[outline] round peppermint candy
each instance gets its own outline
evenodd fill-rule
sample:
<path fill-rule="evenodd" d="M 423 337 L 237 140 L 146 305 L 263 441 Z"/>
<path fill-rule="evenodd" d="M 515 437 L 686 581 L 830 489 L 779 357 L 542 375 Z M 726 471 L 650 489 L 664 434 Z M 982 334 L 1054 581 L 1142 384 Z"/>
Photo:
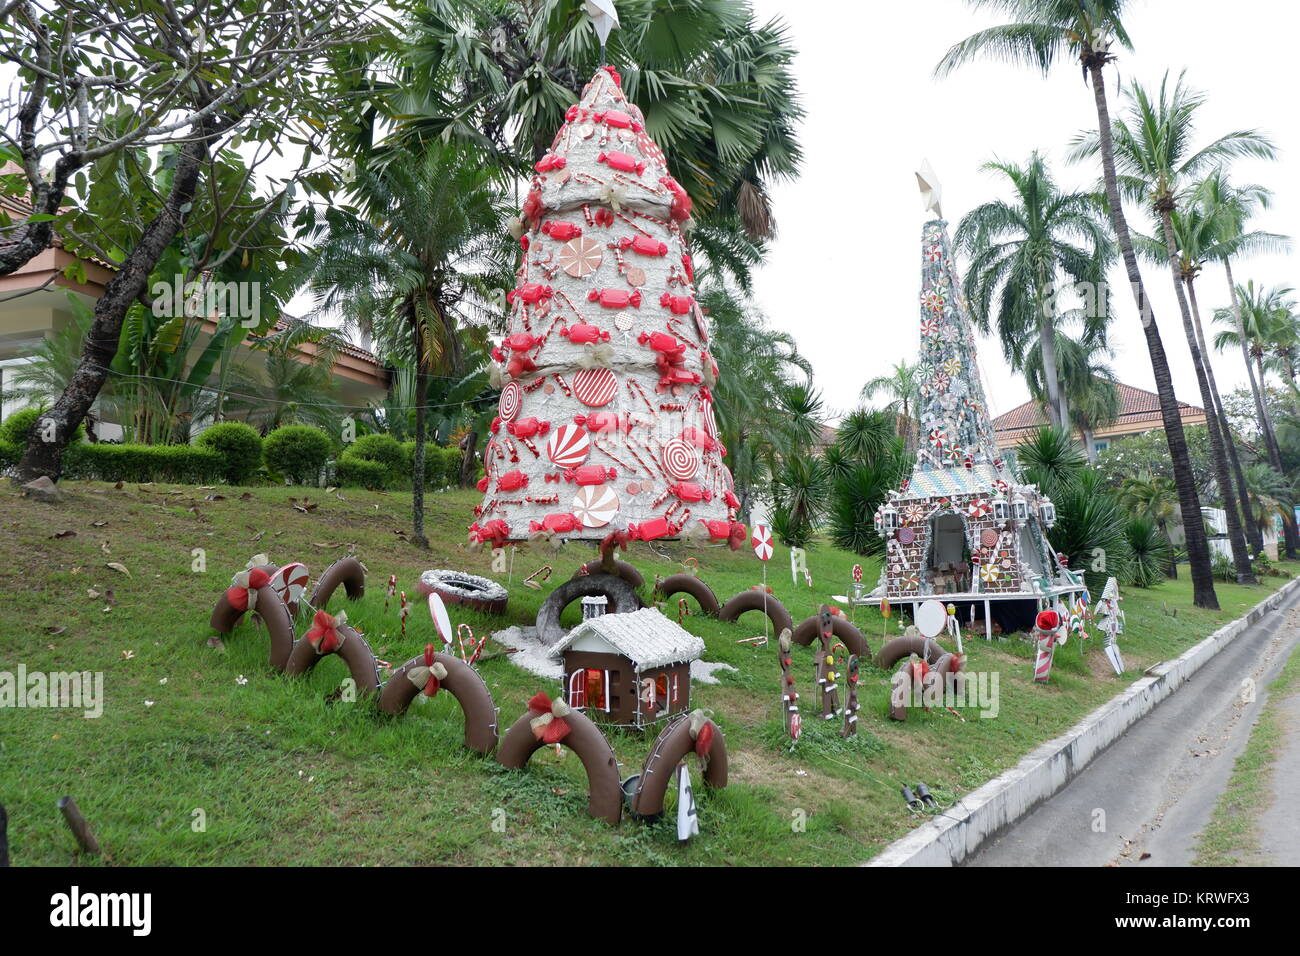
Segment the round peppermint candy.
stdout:
<path fill-rule="evenodd" d="M 662 449 L 660 461 L 665 472 L 670 478 L 682 481 L 690 480 L 695 477 L 699 467 L 699 456 L 694 446 L 679 437 L 666 442 Z"/>
<path fill-rule="evenodd" d="M 557 257 L 557 263 L 571 277 L 582 278 L 595 272 L 601 264 L 603 256 L 600 243 L 586 236 L 580 236 L 565 243 Z"/>
<path fill-rule="evenodd" d="M 588 432 L 583 428 L 576 425 L 562 425 L 553 432 L 547 441 L 546 452 L 549 460 L 559 468 L 576 468 L 586 460 L 589 454 L 591 442 Z"/>
<path fill-rule="evenodd" d="M 310 577 L 307 567 L 301 563 L 295 562 L 281 567 L 271 575 L 270 584 L 272 589 L 286 605 L 296 605 L 301 601 L 310 581 Z"/>
<path fill-rule="evenodd" d="M 712 438 L 717 440 L 718 436 L 718 430 L 712 401 L 702 401 L 701 405 L 703 412 L 702 416 L 705 432 Z"/>
<path fill-rule="evenodd" d="M 503 421 L 508 422 L 513 421 L 517 416 L 521 408 L 523 395 L 522 389 L 516 381 L 510 381 L 503 387 L 499 403 L 499 414 Z"/>
<path fill-rule="evenodd" d="M 612 401 L 617 393 L 618 381 L 613 371 L 607 368 L 580 369 L 574 376 L 572 382 L 573 394 L 588 407 L 602 407 Z"/>
<path fill-rule="evenodd" d="M 579 488 L 572 501 L 571 510 L 585 528 L 598 528 L 608 525 L 620 509 L 618 495 L 608 485 L 587 485 Z"/>
<path fill-rule="evenodd" d="M 910 527 L 901 527 L 897 533 L 897 540 L 904 545 L 911 545 L 915 540 L 915 531 Z"/>
<path fill-rule="evenodd" d="M 772 537 L 770 530 L 765 524 L 754 525 L 751 540 L 751 546 L 760 560 L 767 561 L 772 557 L 774 551 Z"/>
<path fill-rule="evenodd" d="M 997 545 L 999 538 L 998 531 L 987 527 L 980 532 L 980 542 L 982 546 L 991 548 Z"/>

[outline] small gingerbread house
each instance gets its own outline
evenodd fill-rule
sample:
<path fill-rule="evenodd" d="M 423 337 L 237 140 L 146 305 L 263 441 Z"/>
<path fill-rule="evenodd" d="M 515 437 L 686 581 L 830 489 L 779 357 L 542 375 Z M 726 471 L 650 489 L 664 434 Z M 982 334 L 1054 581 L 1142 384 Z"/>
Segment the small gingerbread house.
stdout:
<path fill-rule="evenodd" d="M 987 635 L 991 603 L 1035 600 L 1040 602 L 1082 590 L 1082 577 L 1065 569 L 1045 534 L 1055 521 L 1055 505 L 1032 484 L 1023 483 L 1014 464 L 1003 459 L 998 451 L 981 380 L 973 330 L 952 255 L 946 222 L 935 218 L 923 226 L 920 307 L 919 410 L 920 443 L 912 473 L 876 510 L 875 526 L 887 544 L 880 584 L 867 602 L 918 603 L 935 596 L 962 606 L 983 604 Z"/>
<path fill-rule="evenodd" d="M 550 657 L 563 663 L 565 700 L 572 708 L 583 710 L 588 716 L 620 725 L 641 727 L 689 710 L 690 692 L 690 662 L 698 659 L 706 649 L 703 641 L 655 609 L 649 608 L 633 612 L 606 614 L 583 621 L 552 647 Z"/>

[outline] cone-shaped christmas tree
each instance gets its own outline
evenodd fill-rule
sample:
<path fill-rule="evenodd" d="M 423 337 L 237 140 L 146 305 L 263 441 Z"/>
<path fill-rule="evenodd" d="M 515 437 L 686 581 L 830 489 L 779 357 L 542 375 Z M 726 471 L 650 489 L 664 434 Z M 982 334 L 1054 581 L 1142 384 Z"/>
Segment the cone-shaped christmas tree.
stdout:
<path fill-rule="evenodd" d="M 683 230 L 692 202 L 668 172 L 662 152 L 645 131 L 640 111 L 622 92 L 616 70 L 599 69 L 567 116 L 549 152 L 539 160 L 522 213 L 521 256 L 505 340 L 493 353 L 503 393 L 485 454 L 484 500 L 470 529 L 470 541 L 494 544 L 539 538 L 600 539 L 619 531 L 636 540 L 686 536 L 742 541 L 745 530 L 734 521 L 737 503 L 718 439 L 710 391 L 718 372 L 710 355 L 707 322 L 695 300 L 693 267 Z"/>
<path fill-rule="evenodd" d="M 1039 597 L 1072 593 L 1083 588 L 1082 577 L 1063 568 L 1045 533 L 1055 520 L 1055 506 L 1032 485 L 1024 485 L 1012 464 L 1003 460 L 997 449 L 978 368 L 975 337 L 955 266 L 945 221 L 936 218 L 923 225 L 920 306 L 919 417 L 920 443 L 912 475 L 877 509 L 875 526 L 886 540 L 886 559 L 876 596 L 895 600 L 940 595 L 1010 599 L 1023 595 Z"/>

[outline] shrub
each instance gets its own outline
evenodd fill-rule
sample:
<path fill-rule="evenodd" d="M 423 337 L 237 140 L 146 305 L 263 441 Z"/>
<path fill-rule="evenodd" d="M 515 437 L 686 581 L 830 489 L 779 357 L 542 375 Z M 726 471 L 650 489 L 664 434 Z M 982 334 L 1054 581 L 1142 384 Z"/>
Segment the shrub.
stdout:
<path fill-rule="evenodd" d="M 97 444 L 79 443 L 68 448 L 64 458 L 64 477 L 110 481 L 127 481 L 140 482 L 161 481 L 198 484 L 215 482 L 223 475 L 226 464 L 219 452 L 189 445 L 163 445 Z"/>
<path fill-rule="evenodd" d="M 1152 587 L 1163 579 L 1172 556 L 1169 542 L 1152 519 L 1140 516 L 1128 519 L 1125 532 L 1132 558 L 1129 576 L 1125 583 L 1144 588 Z"/>
<path fill-rule="evenodd" d="M 198 446 L 209 449 L 221 455 L 225 464 L 224 475 L 227 482 L 233 485 L 246 484 L 256 475 L 262 464 L 263 439 L 253 427 L 241 422 L 222 422 L 211 426 L 200 434 L 197 440 Z"/>
<path fill-rule="evenodd" d="M 1237 582 L 1237 574 L 1234 562 L 1229 555 L 1216 551 L 1212 558 L 1212 574 L 1215 579 L 1223 582 L 1232 583 Z"/>
<path fill-rule="evenodd" d="M 39 416 L 47 409 L 43 408 L 26 408 L 7 417 L 0 425 L 0 440 L 18 446 L 21 454 L 21 450 L 27 443 L 29 432 Z M 83 442 L 86 434 L 84 424 L 79 424 L 73 435 L 72 442 Z"/>
<path fill-rule="evenodd" d="M 389 469 L 382 463 L 344 454 L 336 461 L 334 479 L 339 485 L 350 487 L 381 488 L 388 486 L 391 480 Z"/>
<path fill-rule="evenodd" d="M 345 449 L 339 460 L 340 466 L 345 461 L 363 461 L 380 465 L 383 473 L 380 483 L 390 485 L 400 482 L 407 467 L 407 458 L 402 444 L 388 434 L 376 433 L 363 435 Z M 370 474 L 374 469 L 362 469 L 363 473 Z M 339 480 L 344 481 L 343 477 L 339 475 Z"/>
<path fill-rule="evenodd" d="M 440 488 L 458 483 L 460 474 L 461 452 L 456 448 L 444 448 L 428 442 L 425 448 L 425 486 L 431 488 Z M 410 482 L 413 477 L 415 441 L 402 442 L 405 465 L 405 477 Z"/>
<path fill-rule="evenodd" d="M 1066 487 L 1055 490 L 1052 495 L 1057 511 L 1056 526 L 1047 533 L 1053 549 L 1068 556 L 1070 568 L 1083 571 L 1090 590 L 1099 594 L 1109 575 L 1123 581 L 1131 580 L 1132 555 L 1125 531 L 1128 519 L 1115 496 L 1108 490 L 1100 473 L 1085 469 Z"/>
<path fill-rule="evenodd" d="M 333 449 L 329 436 L 322 430 L 306 425 L 287 425 L 274 430 L 266 439 L 263 446 L 264 460 L 270 469 L 298 484 L 315 484 Z"/>

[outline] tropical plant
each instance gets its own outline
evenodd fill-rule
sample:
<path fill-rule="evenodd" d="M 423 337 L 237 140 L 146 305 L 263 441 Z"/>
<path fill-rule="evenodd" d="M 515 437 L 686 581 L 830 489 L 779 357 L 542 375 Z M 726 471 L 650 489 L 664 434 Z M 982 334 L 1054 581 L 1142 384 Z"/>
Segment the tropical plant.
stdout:
<path fill-rule="evenodd" d="M 1110 348 L 1101 344 L 1091 345 L 1071 337 L 1058 329 L 1056 339 L 1056 357 L 1062 392 L 1066 399 L 1070 423 L 1081 435 L 1085 452 L 1090 461 L 1096 458 L 1095 432 L 1113 423 L 1119 415 L 1121 403 L 1114 371 L 1105 360 L 1112 354 Z M 1041 350 L 1033 350 L 1026 357 L 1023 370 L 1032 397 L 1042 405 L 1048 405 Z"/>
<path fill-rule="evenodd" d="M 1200 608 L 1218 609 L 1211 570 L 1208 542 L 1200 525 L 1200 502 L 1193 479 L 1179 408 L 1161 335 L 1147 293 L 1122 205 L 1104 69 L 1117 58 L 1111 49 L 1114 42 L 1131 51 L 1132 43 L 1123 22 L 1129 0 L 967 0 L 972 7 L 1004 13 L 1013 21 L 981 30 L 950 48 L 935 71 L 942 76 L 983 55 L 1048 73 L 1060 60 L 1073 58 L 1090 82 L 1097 116 L 1098 144 L 1107 208 L 1146 340 L 1169 446 L 1185 526 L 1193 587 L 1193 603 Z"/>
<path fill-rule="evenodd" d="M 1265 462 L 1255 462 L 1246 467 L 1246 485 L 1255 509 L 1256 520 L 1262 533 L 1271 527 L 1274 516 L 1282 518 L 1284 523 L 1289 520 L 1294 520 L 1294 504 L 1296 496 L 1286 478 Z"/>
<path fill-rule="evenodd" d="M 256 355 L 234 367 L 224 387 L 217 390 L 213 402 L 212 415 L 238 419 L 255 426 L 263 436 L 287 423 L 311 425 L 337 434 L 341 412 L 333 370 L 338 353 L 346 343 L 336 331 L 296 319 L 286 321 L 266 335 L 252 339 L 249 344 Z"/>
<path fill-rule="evenodd" d="M 831 485 L 819 461 L 803 454 L 785 458 L 772 482 L 774 507 L 772 518 L 773 529 L 784 545 L 806 548 L 811 542 L 814 529 L 823 517 Z"/>
<path fill-rule="evenodd" d="M 1084 468 L 1069 482 L 1053 489 L 1051 496 L 1057 511 L 1057 522 L 1047 534 L 1051 545 L 1057 552 L 1066 555 L 1070 566 L 1083 572 L 1090 588 L 1099 593 L 1108 576 L 1114 576 L 1121 580 L 1131 580 L 1132 554 L 1126 532 L 1127 518 L 1117 499 L 1105 484 L 1103 476 L 1094 470 Z"/>
<path fill-rule="evenodd" d="M 514 253 L 503 227 L 506 199 L 480 156 L 460 146 L 434 143 L 421 155 L 397 154 L 379 169 L 359 168 L 352 189 L 361 211 L 331 210 L 326 216 L 328 228 L 321 238 L 311 284 L 323 297 L 324 309 L 337 308 L 386 354 L 408 355 L 415 368 L 415 459 L 413 467 L 413 544 L 426 548 L 423 505 L 428 382 L 431 374 L 461 377 L 467 365 L 465 328 L 492 321 L 499 313 L 490 305 L 508 284 Z"/>
<path fill-rule="evenodd" d="M 1131 559 L 1128 576 L 1126 583 L 1141 588 L 1153 587 L 1165 576 L 1167 568 L 1172 567 L 1172 548 L 1167 538 L 1150 518 L 1143 516 L 1130 516 L 1125 524 L 1124 530 Z"/>
<path fill-rule="evenodd" d="M 771 329 L 750 303 L 725 287 L 711 284 L 700 291 L 699 300 L 712 325 L 710 354 L 724 371 L 712 391 L 720 440 L 727 449 L 741 516 L 747 515 L 756 494 L 772 490 L 771 480 L 780 470 L 784 461 L 794 457 L 813 457 L 821 434 L 823 411 L 820 397 L 811 384 L 811 366 L 798 350 L 792 335 Z"/>
<path fill-rule="evenodd" d="M 412 15 L 408 45 L 392 63 L 393 83 L 376 88 L 376 101 L 386 104 L 400 142 L 446 139 L 469 143 L 510 173 L 524 174 L 551 143 L 555 131 L 587 80 L 603 63 L 636 64 L 621 80 L 626 93 L 644 114 L 646 130 L 665 152 L 669 167 L 693 199 L 701 219 L 738 217 L 749 236 L 769 236 L 775 231 L 767 192 L 770 182 L 796 174 L 801 155 L 794 131 L 802 115 L 790 66 L 794 55 L 786 28 L 778 19 L 760 26 L 749 3 L 708 0 L 620 0 L 619 24 L 604 55 L 583 5 L 567 0 L 429 0 Z"/>
<path fill-rule="evenodd" d="M 895 433 L 904 438 L 909 449 L 914 446 L 916 426 L 913 416 L 918 404 L 920 384 L 919 364 L 903 361 L 894 364 L 890 373 L 870 379 L 863 387 L 860 397 L 865 400 L 870 400 L 883 392 L 888 401 L 885 410 L 894 412 L 896 416 Z"/>
<path fill-rule="evenodd" d="M 1016 448 L 1017 457 L 1025 478 L 1038 485 L 1053 498 L 1075 484 L 1088 463 L 1086 457 L 1067 429 L 1055 426 L 1043 426 L 1030 434 L 1025 441 Z"/>
<path fill-rule="evenodd" d="M 1167 73 L 1154 97 L 1139 83 L 1127 87 L 1128 119 L 1116 119 L 1113 125 L 1114 156 L 1119 170 L 1118 189 L 1121 196 L 1148 209 L 1160 229 L 1193 364 L 1205 409 L 1215 471 L 1224 501 L 1228 535 L 1240 583 L 1255 583 L 1249 551 L 1238 512 L 1238 494 L 1230 482 L 1227 447 L 1232 437 L 1221 432 L 1219 408 L 1185 289 L 1173 216 L 1195 178 L 1236 157 L 1274 158 L 1276 152 L 1270 140 L 1257 130 L 1237 130 L 1224 135 L 1193 151 L 1191 144 L 1197 112 L 1205 101 L 1205 95 L 1186 86 L 1181 74 L 1171 89 Z M 1072 158 L 1093 157 L 1101 148 L 1100 136 L 1092 131 L 1078 136 Z M 1188 229 L 1185 239 L 1191 240 L 1195 230 Z"/>
<path fill-rule="evenodd" d="M 986 332 L 994 325 L 1012 369 L 1023 369 L 1027 353 L 1034 353 L 1041 365 L 1050 423 L 1060 426 L 1069 424 L 1068 400 L 1056 353 L 1059 296 L 1062 278 L 1074 281 L 1091 304 L 1078 311 L 1084 317 L 1084 339 L 1089 345 L 1104 344 L 1109 308 L 1096 292 L 1105 288 L 1105 271 L 1113 256 L 1101 196 L 1090 192 L 1061 192 L 1040 155 L 1034 151 L 1024 165 L 993 161 L 982 168 L 1000 174 L 1010 183 L 1016 198 L 1011 202 L 995 200 L 977 207 L 961 219 L 954 240 L 971 258 L 964 285 L 975 323 Z"/>
<path fill-rule="evenodd" d="M 901 439 L 893 438 L 892 446 L 887 452 L 866 460 L 854 460 L 848 473 L 834 480 L 830 499 L 829 514 L 831 537 L 837 547 L 862 555 L 881 553 L 885 546 L 874 525 L 874 514 L 891 489 L 896 488 L 911 466 L 911 457 L 905 452 Z"/>

